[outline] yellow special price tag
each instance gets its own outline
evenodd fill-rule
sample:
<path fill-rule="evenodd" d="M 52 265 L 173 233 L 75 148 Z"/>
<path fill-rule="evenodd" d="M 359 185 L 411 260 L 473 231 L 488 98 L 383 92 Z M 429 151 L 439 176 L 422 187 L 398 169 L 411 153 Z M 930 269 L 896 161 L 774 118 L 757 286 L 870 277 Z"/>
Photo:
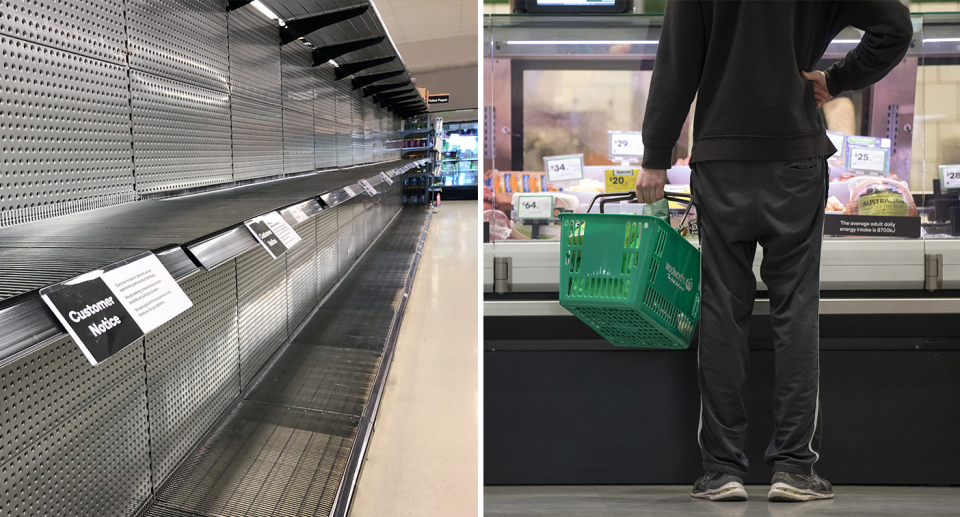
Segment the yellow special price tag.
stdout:
<path fill-rule="evenodd" d="M 626 192 L 635 191 L 639 169 L 612 169 L 610 170 L 605 170 L 605 192 L 609 193 Z"/>
<path fill-rule="evenodd" d="M 665 185 L 664 187 L 665 193 L 691 194 L 690 185 Z M 670 209 L 685 209 L 687 204 L 683 204 L 673 201 L 669 201 L 668 205 Z"/>

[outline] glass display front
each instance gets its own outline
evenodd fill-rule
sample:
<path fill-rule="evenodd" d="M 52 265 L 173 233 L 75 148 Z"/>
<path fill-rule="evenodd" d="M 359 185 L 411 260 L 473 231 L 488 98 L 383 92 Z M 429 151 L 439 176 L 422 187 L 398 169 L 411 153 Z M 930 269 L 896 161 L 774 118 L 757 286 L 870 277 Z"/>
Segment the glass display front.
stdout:
<path fill-rule="evenodd" d="M 478 122 L 468 122 L 448 123 L 444 127 L 443 143 L 440 156 L 441 164 L 440 171 L 443 186 L 477 186 L 479 177 Z"/>
<path fill-rule="evenodd" d="M 484 103 L 491 125 L 485 136 L 484 179 L 485 220 L 491 222 L 491 240 L 557 239 L 557 212 L 585 212 L 596 193 L 633 191 L 643 151 L 641 132 L 662 15 L 547 16 L 528 15 L 487 15 L 484 20 Z M 843 229 L 857 224 L 856 235 L 889 238 L 945 238 L 960 237 L 960 15 L 948 13 L 914 13 L 914 41 L 905 59 L 881 81 L 863 91 L 847 92 L 824 104 L 821 115 L 839 153 L 829 158 L 830 181 L 826 235 L 830 238 L 849 238 Z M 673 150 L 673 165 L 668 171 L 668 191 L 689 192 L 690 160 L 696 104 L 695 100 Z M 858 44 L 862 33 L 851 27 L 841 32 L 830 45 L 816 69 L 825 70 Z M 525 200 L 536 204 L 535 196 L 550 197 L 554 217 L 519 209 Z M 651 207 L 624 201 L 606 204 L 607 213 L 651 213 Z M 669 215 L 679 224 L 680 205 L 672 204 L 655 213 Z M 691 239 L 696 235 L 695 215 L 684 231 Z M 744 106 L 744 116 L 750 116 L 750 106 Z"/>

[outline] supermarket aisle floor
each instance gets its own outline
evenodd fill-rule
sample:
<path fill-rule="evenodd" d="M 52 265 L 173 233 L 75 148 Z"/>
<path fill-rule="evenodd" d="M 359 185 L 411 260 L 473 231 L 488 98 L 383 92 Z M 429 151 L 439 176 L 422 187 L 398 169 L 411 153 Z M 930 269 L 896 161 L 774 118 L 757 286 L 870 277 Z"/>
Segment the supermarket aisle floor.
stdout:
<path fill-rule="evenodd" d="M 746 487 L 750 500 L 746 502 L 714 502 L 690 498 L 690 486 L 551 486 L 485 487 L 484 492 L 484 516 L 489 517 L 522 517 L 547 514 L 555 517 L 592 516 L 598 517 L 691 516 L 755 517 L 843 516 L 937 516 L 956 515 L 960 502 L 960 487 L 839 486 L 835 488 L 836 499 L 803 503 L 770 503 L 765 499 L 769 486 L 750 485 Z"/>
<path fill-rule="evenodd" d="M 405 516 L 476 516 L 478 506 L 477 430 L 478 406 L 478 228 L 477 201 L 443 202 L 435 212 L 399 336 L 376 426 L 363 467 L 351 513 L 352 517 Z"/>

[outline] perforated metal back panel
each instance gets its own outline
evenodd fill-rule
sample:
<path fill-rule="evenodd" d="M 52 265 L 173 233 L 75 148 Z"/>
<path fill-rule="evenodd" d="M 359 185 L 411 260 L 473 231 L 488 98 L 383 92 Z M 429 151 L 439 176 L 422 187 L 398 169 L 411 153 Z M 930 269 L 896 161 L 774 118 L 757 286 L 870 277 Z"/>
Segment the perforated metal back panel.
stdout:
<path fill-rule="evenodd" d="M 274 260 L 261 246 L 254 249 L 237 258 L 237 281 L 239 296 L 239 338 L 241 386 L 245 388 L 256 373 L 265 362 L 287 338 L 287 319 L 286 254 Z"/>
<path fill-rule="evenodd" d="M 322 168 L 333 167 L 337 165 L 337 95 L 334 83 L 334 70 L 331 64 L 323 64 L 312 69 L 315 79 L 316 91 L 314 103 L 315 123 L 315 144 L 316 168 Z"/>
<path fill-rule="evenodd" d="M 281 75 L 279 30 L 277 22 L 266 17 L 250 4 L 230 12 L 228 20 L 230 44 L 229 55 L 231 92 L 235 96 L 242 96 L 263 103 L 279 105 L 281 101 Z"/>
<path fill-rule="evenodd" d="M 232 99 L 233 143 L 234 179 L 242 180 L 283 174 L 283 135 L 282 110 L 280 105 L 261 102 L 241 96 L 235 95 Z"/>
<path fill-rule="evenodd" d="M 324 297 L 339 279 L 338 268 L 339 264 L 338 241 L 338 208 L 325 210 L 315 218 L 317 247 L 317 290 L 318 300 Z"/>
<path fill-rule="evenodd" d="M 0 402 L 0 410 L 4 423 L 0 431 L 0 477 L 3 481 L 0 496 L 0 515 L 55 515 L 92 516 L 132 514 L 150 495 L 150 474 L 142 340 L 132 344 L 97 367 L 92 367 L 72 341 L 64 337 L 0 369 L 0 387 L 4 395 Z"/>
<path fill-rule="evenodd" d="M 355 163 L 353 160 L 353 112 L 354 108 L 353 99 L 350 83 L 348 79 L 343 79 L 334 82 L 337 102 L 336 105 L 337 121 L 337 166 L 343 166 Z"/>
<path fill-rule="evenodd" d="M 295 329 L 318 303 L 317 294 L 317 260 L 316 217 L 298 225 L 294 229 L 303 240 L 292 249 L 288 251 L 287 262 L 287 293 L 288 315 L 288 329 Z"/>
<path fill-rule="evenodd" d="M 119 64 L 125 63 L 124 54 L 126 41 L 123 0 L 76 0 L 66 3 L 55 0 L 9 0 L 0 5 L 0 33 L 35 42 L 74 53 Z"/>
<path fill-rule="evenodd" d="M 128 78 L 124 67 L 0 35 L 0 45 L 4 50 L 0 58 L 4 73 L 0 78 L 0 104 L 5 108 L 0 122 L 0 139 L 3 143 L 4 160 L 0 164 L 0 210 L 12 210 L 121 192 L 133 192 L 134 184 L 130 129 Z M 18 19 L 22 8 L 0 6 L 0 10 Z M 7 27 L 5 16 L 0 27 Z"/>
<path fill-rule="evenodd" d="M 352 90 L 350 96 L 352 107 L 352 163 L 364 163 L 370 161 L 366 159 L 364 123 L 367 107 L 365 100 L 362 96 L 362 90 Z"/>
<path fill-rule="evenodd" d="M 359 218 L 362 214 L 362 200 L 357 197 L 346 203 L 337 206 L 338 212 L 338 269 L 340 277 L 344 276 L 359 254 L 362 238 L 358 240 L 355 228 L 359 222 L 362 237 L 362 222 Z"/>
<path fill-rule="evenodd" d="M 143 192 L 190 188 L 232 181 L 231 158 L 230 107 L 229 95 L 136 71 L 130 71 L 133 112 L 134 153 L 136 164 L 137 190 Z"/>
<path fill-rule="evenodd" d="M 308 171 L 315 169 L 314 83 L 317 79 L 311 70 L 312 58 L 310 49 L 296 41 L 282 47 L 283 134 L 284 152 L 284 173 L 294 173 Z"/>
<path fill-rule="evenodd" d="M 228 517 L 253 516 L 329 516 L 357 429 L 356 421 L 322 413 L 273 407 L 244 401 L 228 418 L 227 425 L 219 429 L 204 445 L 205 453 L 189 459 L 180 474 L 159 497 L 164 504 L 202 514 Z"/>
<path fill-rule="evenodd" d="M 192 308 L 146 336 L 147 378 L 149 402 L 152 463 L 155 483 L 157 487 L 174 469 L 239 394 L 239 366 L 237 320 L 237 287 L 235 262 L 231 261 L 210 272 L 195 274 L 180 284 L 193 304 Z"/>
<path fill-rule="evenodd" d="M 222 92 L 228 92 L 228 76 L 227 12 L 223 0 L 126 0 L 126 9 L 129 57 L 131 68 Z"/>

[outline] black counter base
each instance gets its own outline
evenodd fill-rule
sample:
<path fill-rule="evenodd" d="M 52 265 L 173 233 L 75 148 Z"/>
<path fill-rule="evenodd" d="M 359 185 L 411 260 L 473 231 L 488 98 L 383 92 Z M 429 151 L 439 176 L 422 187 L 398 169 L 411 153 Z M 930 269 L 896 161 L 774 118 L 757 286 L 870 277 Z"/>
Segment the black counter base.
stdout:
<path fill-rule="evenodd" d="M 703 473 L 697 437 L 699 413 L 695 350 L 671 351 L 610 350 L 606 351 L 496 351 L 496 342 L 486 342 L 484 357 L 484 485 L 540 484 L 690 484 Z M 956 437 L 960 428 L 960 351 L 840 351 L 821 351 L 821 405 L 824 417 L 823 444 L 816 470 L 836 484 L 960 485 L 960 441 Z M 774 371 L 773 351 L 751 350 L 749 377 L 741 393 L 750 419 L 746 450 L 751 465 L 746 483 L 769 483 L 772 472 L 763 462 L 763 453 L 771 436 Z"/>

